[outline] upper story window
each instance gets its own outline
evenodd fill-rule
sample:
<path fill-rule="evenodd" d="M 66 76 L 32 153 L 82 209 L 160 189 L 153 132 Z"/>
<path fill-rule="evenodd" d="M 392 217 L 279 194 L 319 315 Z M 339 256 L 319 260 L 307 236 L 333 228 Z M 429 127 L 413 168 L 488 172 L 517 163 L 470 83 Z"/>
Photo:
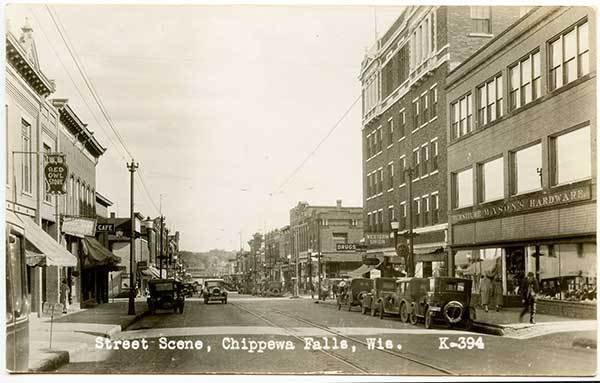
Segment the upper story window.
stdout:
<path fill-rule="evenodd" d="M 420 123 L 419 112 L 420 114 L 420 103 L 419 99 L 417 99 L 413 101 L 412 105 L 413 111 L 412 116 L 413 114 L 413 124 L 412 131 L 415 131 L 419 129 Z"/>
<path fill-rule="evenodd" d="M 394 142 L 394 123 L 393 118 L 390 118 L 388 121 L 388 130 L 387 128 L 388 135 L 388 139 L 389 145 L 392 145 Z"/>
<path fill-rule="evenodd" d="M 462 136 L 472 131 L 472 97 L 470 93 L 463 97 L 452 104 L 451 105 L 451 112 L 452 124 L 451 122 L 452 136 L 453 138 L 457 138 Z"/>
<path fill-rule="evenodd" d="M 427 175 L 429 171 L 428 166 L 429 152 L 427 143 L 421 147 L 420 161 L 421 159 L 421 173 L 423 176 Z"/>
<path fill-rule="evenodd" d="M 413 168 L 414 172 L 413 176 L 413 180 L 415 180 L 420 177 L 420 152 L 419 148 L 413 150 Z"/>
<path fill-rule="evenodd" d="M 395 221 L 396 217 L 395 216 L 395 211 L 394 206 L 389 206 L 388 209 L 388 215 L 390 222 Z"/>
<path fill-rule="evenodd" d="M 509 68 L 510 86 L 509 97 L 511 110 L 518 108 L 540 97 L 541 95 L 541 75 L 540 52 L 534 52 Z"/>
<path fill-rule="evenodd" d="M 401 185 L 405 184 L 406 180 L 405 179 L 406 157 L 406 156 L 401 156 L 398 163 L 398 173 L 399 181 L 400 185 Z"/>
<path fill-rule="evenodd" d="M 22 159 L 21 163 L 22 171 L 22 192 L 27 193 L 32 193 L 32 161 L 33 153 L 32 155 L 31 129 L 31 125 L 23 119 L 21 121 L 21 150 L 26 153 L 21 153 Z"/>
<path fill-rule="evenodd" d="M 421 22 L 414 30 L 411 36 L 410 46 L 411 48 L 410 64 L 411 70 L 413 70 L 423 63 L 435 50 L 435 14 L 432 12 L 425 18 Z"/>
<path fill-rule="evenodd" d="M 382 151 L 383 137 L 383 132 L 381 127 L 379 127 L 377 132 L 376 135 L 378 136 L 377 139 L 377 153 L 381 152 Z"/>
<path fill-rule="evenodd" d="M 406 206 L 406 202 L 404 201 L 400 203 L 399 210 L 399 214 L 398 212 L 399 218 L 398 220 L 400 224 L 400 229 L 404 229 L 406 226 L 406 219 L 407 215 Z"/>
<path fill-rule="evenodd" d="M 388 189 L 393 189 L 394 185 L 394 165 L 395 164 L 391 163 L 389 165 L 388 163 L 388 168 L 389 180 Z"/>
<path fill-rule="evenodd" d="M 382 69 L 382 98 L 384 99 L 390 95 L 393 91 L 401 85 L 408 79 L 409 71 L 409 48 L 408 44 L 405 44 L 387 61 Z"/>
<path fill-rule="evenodd" d="M 491 20 L 491 7 L 487 6 L 471 6 L 470 11 L 472 22 L 472 32 L 475 33 L 492 34 L 490 18 Z"/>
<path fill-rule="evenodd" d="M 590 126 L 589 125 L 551 138 L 551 165 L 552 185 L 562 184 L 585 179 L 591 177 L 591 170 L 592 158 L 591 149 L 592 145 L 591 140 Z"/>
<path fill-rule="evenodd" d="M 542 147 L 541 143 L 538 143 L 512 153 L 511 176 L 512 174 L 511 190 L 512 194 L 517 194 L 537 190 L 542 187 L 541 180 L 541 176 L 540 172 L 542 167 Z"/>
<path fill-rule="evenodd" d="M 430 111 L 430 118 L 432 119 L 437 116 L 437 108 L 438 98 L 437 85 L 430 90 L 429 94 L 430 100 L 429 104 L 431 105 L 429 107 Z"/>
<path fill-rule="evenodd" d="M 550 90 L 554 90 L 575 80 L 589 73 L 589 45 L 588 26 L 587 19 L 581 23 L 571 28 L 549 43 L 549 86 Z"/>
<path fill-rule="evenodd" d="M 427 92 L 420 97 L 420 103 L 422 110 L 421 115 L 421 119 L 420 124 L 422 125 L 428 122 L 429 116 L 429 104 L 427 94 Z"/>
<path fill-rule="evenodd" d="M 379 83 L 377 74 L 374 74 L 367 79 L 363 91 L 363 101 L 364 109 L 363 113 L 365 114 L 367 113 L 376 106 L 379 100 Z"/>
<path fill-rule="evenodd" d="M 502 157 L 486 162 L 480 165 L 479 189 L 480 193 L 479 201 L 486 202 L 496 200 L 504 197 L 504 170 L 503 166 L 504 162 Z"/>
<path fill-rule="evenodd" d="M 431 195 L 431 204 L 432 220 L 432 224 L 435 224 L 439 222 L 439 196 L 437 192 L 436 193 Z"/>
<path fill-rule="evenodd" d="M 453 196 L 453 207 L 456 208 L 468 207 L 473 205 L 473 173 L 472 168 L 470 168 L 457 173 L 454 173 L 452 178 Z"/>
<path fill-rule="evenodd" d="M 492 122 L 503 115 L 503 98 L 502 75 L 499 75 L 483 84 L 477 89 L 478 95 L 478 124 L 481 126 L 485 125 L 489 122 Z"/>
<path fill-rule="evenodd" d="M 399 115 L 399 134 L 400 138 L 401 138 L 405 137 L 406 119 L 406 114 L 405 110 L 402 110 Z"/>
<path fill-rule="evenodd" d="M 431 149 L 431 170 L 433 171 L 437 171 L 438 169 L 438 153 L 439 155 L 438 141 L 436 137 L 435 139 L 431 141 L 430 145 Z"/>

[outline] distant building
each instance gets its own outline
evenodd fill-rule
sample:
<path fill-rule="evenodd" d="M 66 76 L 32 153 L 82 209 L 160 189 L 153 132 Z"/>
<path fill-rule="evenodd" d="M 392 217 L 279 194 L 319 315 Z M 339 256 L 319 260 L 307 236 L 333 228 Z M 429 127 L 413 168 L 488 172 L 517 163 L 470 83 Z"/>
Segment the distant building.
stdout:
<path fill-rule="evenodd" d="M 449 72 L 519 18 L 519 7 L 483 6 L 407 6 L 394 23 L 365 55 L 361 68 L 361 75 L 363 108 L 362 112 L 363 194 L 365 241 L 369 258 L 397 258 L 390 222 L 397 221 L 400 226 L 400 244 L 405 243 L 410 221 L 415 232 L 414 247 L 417 276 L 430 276 L 434 274 L 446 274 L 445 266 L 448 246 L 447 227 L 446 127 L 447 123 L 445 80 Z M 473 111 L 470 102 L 461 103 L 460 115 L 471 115 Z"/>
<path fill-rule="evenodd" d="M 109 207 L 113 205 L 113 202 L 101 194 L 97 192 L 96 191 L 96 195 L 95 206 L 96 216 L 104 218 L 108 218 L 109 217 L 109 213 L 108 211 Z"/>
<path fill-rule="evenodd" d="M 448 183 L 451 256 L 448 263 L 455 274 L 475 278 L 486 273 L 501 276 L 504 295 L 515 296 L 520 282 L 529 271 L 535 273 L 542 288 L 542 295 L 571 300 L 589 298 L 583 293 L 596 287 L 596 182 L 597 167 L 596 84 L 596 26 L 595 9 L 586 7 L 534 7 L 529 13 L 452 71 L 447 78 L 447 115 L 445 127 L 448 143 Z M 471 112 L 462 118 L 462 106 L 466 98 Z"/>
<path fill-rule="evenodd" d="M 293 274 L 298 276 L 301 288 L 308 289 L 308 284 L 311 280 L 316 284 L 318 277 L 318 262 L 320 258 L 322 278 L 340 277 L 362 265 L 362 255 L 354 251 L 341 251 L 336 249 L 336 244 L 356 244 L 360 242 L 363 236 L 363 227 L 362 223 L 363 211 L 362 207 L 348 207 L 342 206 L 342 201 L 338 199 L 335 206 L 320 206 L 310 205 L 306 202 L 300 202 L 290 210 L 290 224 L 289 228 L 290 236 L 290 249 L 291 261 L 298 265 Z"/>

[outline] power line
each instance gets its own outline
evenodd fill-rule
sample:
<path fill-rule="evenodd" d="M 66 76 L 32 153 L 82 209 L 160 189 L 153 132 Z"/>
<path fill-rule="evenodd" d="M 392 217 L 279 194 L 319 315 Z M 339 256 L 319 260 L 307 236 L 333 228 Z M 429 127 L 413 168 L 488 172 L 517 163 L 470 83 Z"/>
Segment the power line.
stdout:
<path fill-rule="evenodd" d="M 59 61 L 66 73 L 91 115 L 94 119 L 99 127 L 103 130 L 112 147 L 119 147 L 115 145 L 110 135 L 103 125 L 99 121 L 88 102 L 77 84 L 73 78 L 66 65 L 54 47 L 40 21 L 37 17 L 33 9 L 29 7 L 30 12 L 36 20 L 39 26 L 51 49 Z M 124 155 L 119 152 L 119 154 L 123 160 L 127 161 Z"/>
<path fill-rule="evenodd" d="M 281 192 L 283 187 L 289 182 L 308 161 L 317 151 L 321 146 L 331 135 L 339 126 L 341 123 L 354 107 L 359 100 L 361 99 L 362 95 L 359 95 L 352 103 L 349 108 L 348 108 L 316 146 L 307 156 L 282 183 L 277 189 Z"/>
<path fill-rule="evenodd" d="M 134 157 L 127 147 L 123 138 L 117 130 L 112 120 L 100 98 L 91 80 L 87 74 L 82 63 L 79 62 L 77 54 L 71 46 L 72 45 L 66 31 L 59 18 L 58 14 L 54 15 L 53 12 L 49 6 L 45 5 L 46 8 L 57 30 L 67 49 L 86 85 L 102 114 L 123 148 L 128 155 L 132 158 Z M 138 177 L 149 200 L 157 212 L 159 210 L 155 202 L 152 198 L 142 176 L 138 172 Z"/>
<path fill-rule="evenodd" d="M 71 48 L 70 41 L 67 36 L 66 29 L 63 33 L 63 27 L 57 14 L 56 18 L 49 5 L 45 5 L 48 12 L 58 31 L 61 38 L 65 44 L 84 81 L 84 82 L 97 104 L 99 109 L 122 146 L 130 158 L 134 158 L 134 157 L 126 146 L 124 141 L 118 132 L 100 99 L 93 85 L 89 80 L 89 78 L 82 65 L 80 64 L 74 49 Z"/>

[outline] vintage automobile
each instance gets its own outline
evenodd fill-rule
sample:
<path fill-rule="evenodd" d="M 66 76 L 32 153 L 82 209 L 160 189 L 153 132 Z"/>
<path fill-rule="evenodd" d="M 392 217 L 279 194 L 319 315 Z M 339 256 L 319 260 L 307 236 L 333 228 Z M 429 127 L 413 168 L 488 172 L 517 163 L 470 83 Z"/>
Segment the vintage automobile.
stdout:
<path fill-rule="evenodd" d="M 462 324 L 467 330 L 471 329 L 473 321 L 476 317 L 475 309 L 471 305 L 471 287 L 472 283 L 469 279 L 446 277 L 433 277 L 429 278 L 425 278 L 426 284 L 421 281 L 413 286 L 409 285 L 411 289 L 410 293 L 412 299 L 411 310 L 409 315 L 411 323 L 415 323 L 422 317 L 426 328 L 431 328 L 435 321 L 441 321 L 450 327 L 456 326 Z"/>
<path fill-rule="evenodd" d="M 353 306 L 360 306 L 363 299 L 369 292 L 372 288 L 372 281 L 368 278 L 354 278 L 345 281 L 339 284 L 338 289 L 337 300 L 338 310 L 341 310 L 341 306 L 348 306 L 348 311 L 351 311 Z"/>
<path fill-rule="evenodd" d="M 378 312 L 380 318 L 382 319 L 385 313 L 399 315 L 399 301 L 397 291 L 397 287 L 396 278 L 384 277 L 372 279 L 372 290 L 362 299 L 362 313 L 365 314 L 370 311 L 371 316 L 375 316 Z"/>
<path fill-rule="evenodd" d="M 182 283 L 173 279 L 153 279 L 148 282 L 149 296 L 147 299 L 148 308 L 150 313 L 153 314 L 158 310 L 172 310 L 175 312 L 183 313 L 185 300 Z"/>
<path fill-rule="evenodd" d="M 271 282 L 266 282 L 264 286 L 263 285 L 262 295 L 265 296 L 274 297 L 278 297 L 283 296 L 283 289 L 282 282 L 276 281 L 269 281 Z"/>
<path fill-rule="evenodd" d="M 225 281 L 222 279 L 208 279 L 204 281 L 204 286 L 203 295 L 204 303 L 207 304 L 212 301 L 219 301 L 225 304 L 227 303 L 227 291 L 225 287 Z"/>

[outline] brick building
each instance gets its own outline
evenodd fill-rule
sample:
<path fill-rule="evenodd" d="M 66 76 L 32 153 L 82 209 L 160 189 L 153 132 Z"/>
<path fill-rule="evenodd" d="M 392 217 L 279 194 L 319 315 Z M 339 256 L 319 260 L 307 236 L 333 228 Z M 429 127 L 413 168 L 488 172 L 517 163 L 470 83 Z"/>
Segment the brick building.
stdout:
<path fill-rule="evenodd" d="M 77 266 L 77 259 L 59 244 L 60 235 L 58 215 L 59 211 L 59 202 L 57 197 L 46 194 L 46 184 L 44 176 L 45 152 L 59 152 L 59 114 L 48 98 L 55 90 L 55 83 L 48 79 L 41 69 L 32 29 L 26 21 L 18 37 L 7 28 L 5 39 L 6 60 L 5 71 L 5 98 L 6 188 L 6 222 L 24 229 L 24 236 L 27 241 L 26 294 L 31 295 L 31 311 L 41 314 L 44 302 L 55 303 L 60 302 L 60 283 L 65 274 L 65 268 Z"/>
<path fill-rule="evenodd" d="M 416 275 L 423 276 L 446 272 L 444 268 L 448 241 L 447 235 L 446 162 L 446 98 L 444 86 L 447 73 L 519 18 L 518 7 L 408 6 L 394 23 L 366 54 L 361 67 L 363 106 L 362 136 L 365 239 L 368 257 L 396 263 L 393 234 L 390 225 L 392 221 L 399 221 L 399 244 L 403 243 L 409 228 L 411 212 L 415 235 L 414 244 Z"/>
<path fill-rule="evenodd" d="M 504 295 L 515 295 L 520 282 L 527 272 L 534 272 L 541 284 L 542 294 L 557 298 L 582 299 L 586 289 L 596 289 L 596 64 L 595 15 L 593 9 L 582 7 L 536 7 L 454 70 L 447 77 L 447 114 L 445 128 L 448 141 L 448 178 L 450 241 L 451 247 L 450 268 L 458 275 L 477 278 L 486 274 L 501 275 Z"/>
<path fill-rule="evenodd" d="M 363 230 L 362 221 L 363 211 L 361 207 L 344 207 L 341 200 L 337 200 L 336 206 L 318 206 L 310 205 L 306 202 L 300 202 L 290 210 L 290 259 L 297 267 L 293 274 L 298 276 L 300 289 L 307 289 L 311 280 L 316 284 L 318 273 L 318 258 L 320 253 L 321 261 L 321 273 L 323 278 L 337 277 L 357 268 L 362 264 L 362 256 L 355 252 L 344 252 L 336 250 L 336 244 L 359 243 L 363 236 Z"/>

